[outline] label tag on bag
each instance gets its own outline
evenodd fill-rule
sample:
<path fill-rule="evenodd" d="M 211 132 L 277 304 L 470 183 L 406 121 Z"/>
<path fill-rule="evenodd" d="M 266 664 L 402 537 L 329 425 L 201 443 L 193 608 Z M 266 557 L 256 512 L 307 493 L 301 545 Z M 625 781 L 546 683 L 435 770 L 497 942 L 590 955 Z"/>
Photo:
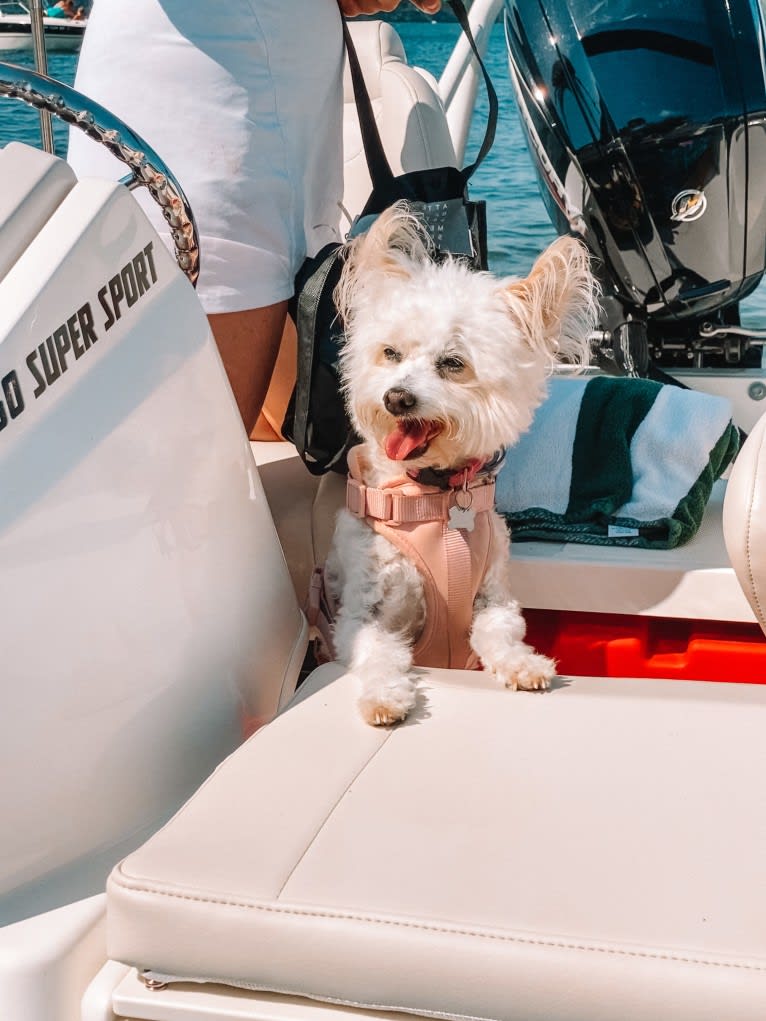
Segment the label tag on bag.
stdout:
<path fill-rule="evenodd" d="M 439 250 L 470 257 L 475 255 L 472 236 L 464 202 L 460 197 L 442 201 L 426 203 L 413 202 L 413 208 L 426 227 L 435 245 Z"/>
<path fill-rule="evenodd" d="M 462 198 L 452 198 L 441 201 L 429 202 L 409 202 L 411 208 L 422 221 L 436 248 L 442 251 L 471 258 L 475 257 L 473 238 L 469 223 L 465 204 Z M 354 220 L 347 237 L 351 239 L 369 230 L 379 214 L 369 214 Z"/>

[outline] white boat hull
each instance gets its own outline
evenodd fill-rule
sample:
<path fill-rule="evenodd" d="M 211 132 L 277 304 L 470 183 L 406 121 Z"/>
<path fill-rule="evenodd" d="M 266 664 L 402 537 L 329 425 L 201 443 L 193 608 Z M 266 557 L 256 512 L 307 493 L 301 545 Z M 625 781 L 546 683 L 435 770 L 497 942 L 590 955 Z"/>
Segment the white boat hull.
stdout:
<path fill-rule="evenodd" d="M 74 52 L 79 50 L 87 22 L 53 18 L 43 18 L 46 51 L 63 51 Z M 0 15 L 0 52 L 8 52 L 33 49 L 33 41 L 29 15 Z"/>
<path fill-rule="evenodd" d="M 280 691 L 269 706 L 261 698 L 270 677 L 284 677 L 284 700 L 291 694 L 303 655 L 303 624 L 246 438 L 202 307 L 131 195 L 118 184 L 91 180 L 72 184 L 63 162 L 13 144 L 0 152 L 0 177 L 9 182 L 3 201 L 24 215 L 0 215 L 5 243 L 0 254 L 0 401 L 0 464 L 9 484 L 0 511 L 0 561 L 8 588 L 0 628 L 5 681 L 14 692 L 14 711 L 0 722 L 0 773 L 15 779 L 0 794 L 2 816 L 13 820 L 0 866 L 0 920 L 4 923 L 68 902 L 73 883 L 86 893 L 98 889 L 123 844 L 155 829 L 242 738 L 242 730 L 275 713 Z M 257 642 L 252 621 L 268 619 L 269 649 Z M 271 581 L 265 592 L 260 571 Z"/>

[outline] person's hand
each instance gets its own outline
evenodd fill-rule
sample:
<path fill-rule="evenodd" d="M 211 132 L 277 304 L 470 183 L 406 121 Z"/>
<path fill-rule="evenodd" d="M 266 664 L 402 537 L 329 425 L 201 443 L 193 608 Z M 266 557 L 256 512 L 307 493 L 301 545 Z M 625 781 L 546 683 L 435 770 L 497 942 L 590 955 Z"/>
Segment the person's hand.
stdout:
<path fill-rule="evenodd" d="M 400 0 L 338 0 L 339 6 L 343 14 L 349 17 L 353 17 L 361 15 L 371 15 L 383 12 L 391 12 L 399 6 Z M 413 5 L 427 14 L 437 13 L 441 7 L 441 0 L 410 0 Z"/>

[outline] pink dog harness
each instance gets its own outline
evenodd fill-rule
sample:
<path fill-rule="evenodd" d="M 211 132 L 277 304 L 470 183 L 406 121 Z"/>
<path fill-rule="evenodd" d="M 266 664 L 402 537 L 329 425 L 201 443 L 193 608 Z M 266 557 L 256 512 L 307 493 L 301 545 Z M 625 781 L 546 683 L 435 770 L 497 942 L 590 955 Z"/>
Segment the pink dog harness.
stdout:
<path fill-rule="evenodd" d="M 469 482 L 469 470 L 463 472 L 463 486 L 445 490 L 416 481 L 407 476 L 395 478 L 378 489 L 369 487 L 362 482 L 357 448 L 352 448 L 349 457 L 346 503 L 347 509 L 392 543 L 415 564 L 423 579 L 426 602 L 425 625 L 413 651 L 415 665 L 475 669 L 481 666 L 469 643 L 474 601 L 491 558 L 493 535 L 490 513 L 494 507 L 495 480 L 491 475 L 478 476 Z M 309 597 L 309 621 L 319 630 L 330 657 L 332 650 L 329 622 L 334 618 L 336 607 L 332 605 L 319 567 L 315 572 Z"/>

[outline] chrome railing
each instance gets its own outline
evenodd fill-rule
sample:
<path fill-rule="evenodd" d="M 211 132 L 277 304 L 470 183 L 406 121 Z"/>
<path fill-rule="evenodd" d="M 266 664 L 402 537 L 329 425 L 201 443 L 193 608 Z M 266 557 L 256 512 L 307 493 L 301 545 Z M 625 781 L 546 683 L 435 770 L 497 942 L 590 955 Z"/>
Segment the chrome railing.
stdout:
<path fill-rule="evenodd" d="M 35 68 L 38 73 L 47 76 L 48 72 L 47 63 L 47 54 L 45 44 L 42 0 L 30 0 L 29 14 L 35 61 Z M 39 113 L 41 138 L 43 149 L 51 154 L 55 154 L 55 148 L 50 111 L 40 108 Z"/>
<path fill-rule="evenodd" d="M 41 111 L 45 111 L 85 132 L 88 136 L 106 147 L 115 157 L 129 168 L 130 173 L 119 182 L 131 189 L 144 186 L 160 207 L 169 226 L 178 265 L 195 287 L 199 273 L 199 244 L 198 233 L 191 208 L 179 183 L 157 154 L 123 122 L 101 106 L 72 88 L 42 74 L 20 66 L 0 62 L 0 97 L 15 98 Z"/>

